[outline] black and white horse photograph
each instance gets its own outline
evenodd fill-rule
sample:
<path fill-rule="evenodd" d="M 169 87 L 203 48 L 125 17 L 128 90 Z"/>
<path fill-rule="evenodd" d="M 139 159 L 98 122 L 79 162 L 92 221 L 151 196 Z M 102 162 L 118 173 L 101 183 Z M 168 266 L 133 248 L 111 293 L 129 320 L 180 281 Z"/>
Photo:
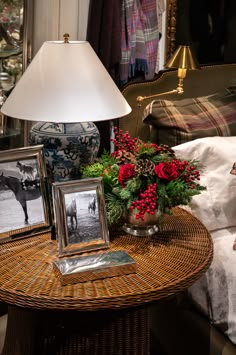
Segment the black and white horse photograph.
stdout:
<path fill-rule="evenodd" d="M 66 212 L 67 224 L 68 238 L 70 244 L 88 242 L 101 238 L 100 222 L 99 218 L 98 203 L 97 199 L 96 190 L 89 191 L 84 191 L 73 193 L 64 194 L 65 200 Z"/>
<path fill-rule="evenodd" d="M 0 163 L 0 233 L 21 229 L 27 226 L 43 223 L 45 222 L 45 216 L 40 183 L 37 160 L 35 157 L 31 159 L 24 159 Z"/>

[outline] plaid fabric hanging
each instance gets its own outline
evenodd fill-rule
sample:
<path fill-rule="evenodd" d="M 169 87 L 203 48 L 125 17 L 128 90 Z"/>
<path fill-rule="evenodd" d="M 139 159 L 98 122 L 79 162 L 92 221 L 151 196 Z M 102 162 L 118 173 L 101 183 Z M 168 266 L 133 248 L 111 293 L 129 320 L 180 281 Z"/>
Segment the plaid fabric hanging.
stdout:
<path fill-rule="evenodd" d="M 136 71 L 140 71 L 144 73 L 145 79 L 149 79 L 154 78 L 157 55 L 159 36 L 158 29 L 156 5 L 156 0 L 123 0 L 122 6 L 121 29 L 121 51 L 120 74 L 120 79 L 121 85 L 126 83 L 127 81 L 135 76 Z"/>

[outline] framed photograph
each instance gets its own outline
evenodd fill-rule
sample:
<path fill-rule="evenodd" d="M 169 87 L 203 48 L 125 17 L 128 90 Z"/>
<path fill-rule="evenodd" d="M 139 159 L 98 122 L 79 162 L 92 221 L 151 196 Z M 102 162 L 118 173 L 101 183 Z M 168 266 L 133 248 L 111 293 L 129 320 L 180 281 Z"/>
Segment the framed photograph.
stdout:
<path fill-rule="evenodd" d="M 92 178 L 90 179 L 86 179 L 63 182 L 57 182 L 52 185 L 53 195 L 53 204 L 55 223 L 56 234 L 58 242 L 59 256 L 70 255 L 98 249 L 107 248 L 109 247 L 109 235 L 107 223 L 103 185 L 102 178 Z"/>
<path fill-rule="evenodd" d="M 46 171 L 43 156 L 43 145 L 0 151 L 0 242 L 4 242 L 9 240 L 31 236 L 50 229 L 49 202 L 46 181 Z"/>

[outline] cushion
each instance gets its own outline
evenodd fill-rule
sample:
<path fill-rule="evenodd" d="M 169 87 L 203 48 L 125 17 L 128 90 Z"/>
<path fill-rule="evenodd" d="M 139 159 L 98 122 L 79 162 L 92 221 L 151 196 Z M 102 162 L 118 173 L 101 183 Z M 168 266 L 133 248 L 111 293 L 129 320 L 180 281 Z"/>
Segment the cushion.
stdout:
<path fill-rule="evenodd" d="M 209 231 L 236 226 L 236 175 L 230 173 L 236 160 L 236 137 L 210 137 L 206 138 L 202 138 L 173 147 L 176 153 L 177 157 L 185 159 L 196 159 L 203 167 L 201 174 L 200 183 L 208 188 L 192 198 L 191 207 L 192 213 L 206 226 Z"/>
<path fill-rule="evenodd" d="M 236 136 L 236 86 L 231 87 L 213 95 L 195 98 L 190 98 L 173 101 L 167 100 L 154 100 L 144 110 L 143 122 L 151 126 L 151 141 L 160 144 L 167 144 L 170 146 L 175 146 L 190 141 L 194 139 L 212 136 Z"/>

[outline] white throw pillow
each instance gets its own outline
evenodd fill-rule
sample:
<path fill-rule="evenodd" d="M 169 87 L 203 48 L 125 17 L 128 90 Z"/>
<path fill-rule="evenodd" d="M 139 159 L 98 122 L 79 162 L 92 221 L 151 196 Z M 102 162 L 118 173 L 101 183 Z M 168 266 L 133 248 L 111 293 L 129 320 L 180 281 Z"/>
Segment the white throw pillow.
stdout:
<path fill-rule="evenodd" d="M 200 183 L 208 189 L 200 193 L 202 194 L 193 197 L 191 205 L 192 213 L 206 226 L 209 231 L 235 226 L 236 226 L 236 175 L 229 174 L 235 161 L 236 163 L 236 137 L 219 137 L 217 136 L 197 139 L 174 147 L 177 157 L 189 160 L 190 159 L 194 159 L 204 166 L 202 170 Z"/>

